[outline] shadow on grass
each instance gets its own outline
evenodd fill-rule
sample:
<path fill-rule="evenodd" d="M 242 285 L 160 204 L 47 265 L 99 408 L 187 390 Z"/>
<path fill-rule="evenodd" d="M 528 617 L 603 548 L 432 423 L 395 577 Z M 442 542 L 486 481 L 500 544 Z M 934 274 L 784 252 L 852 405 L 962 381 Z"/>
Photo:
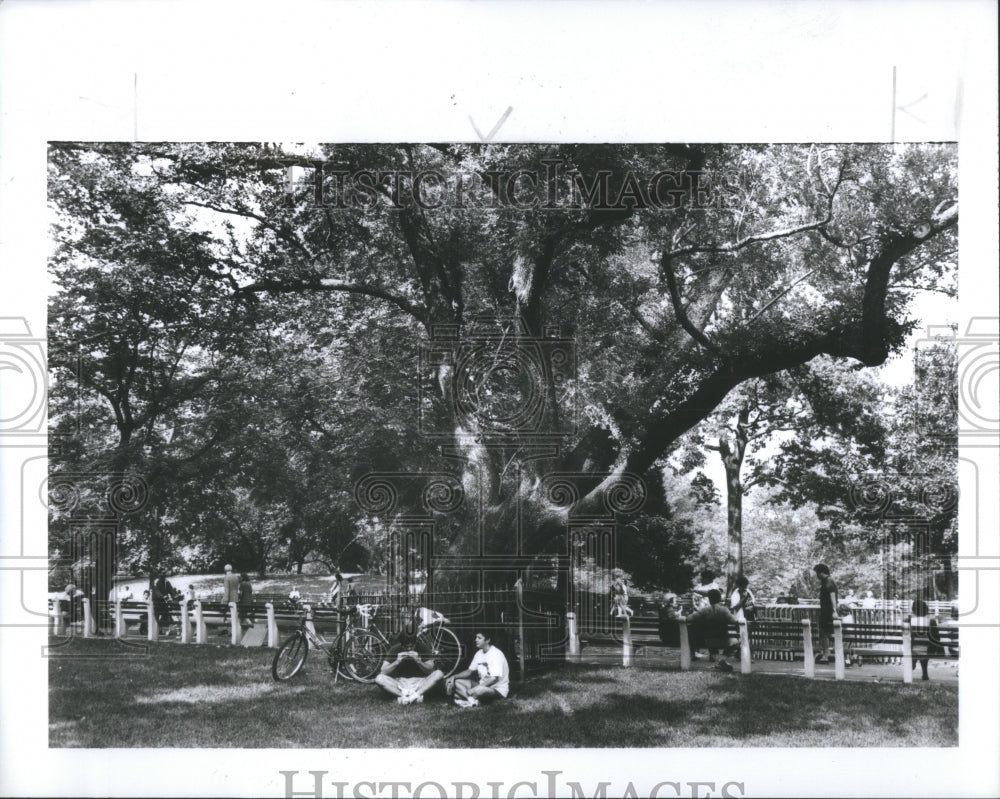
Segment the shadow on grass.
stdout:
<path fill-rule="evenodd" d="M 733 675 L 577 664 L 538 675 L 525 685 L 513 684 L 511 698 L 487 707 L 460 710 L 441 696 L 429 696 L 424 704 L 401 707 L 376 687 L 335 680 L 322 659 L 309 659 L 305 672 L 291 683 L 276 684 L 270 677 L 271 650 L 154 643 L 147 658 L 114 656 L 112 643 L 79 640 L 74 645 L 87 660 L 50 659 L 50 745 L 57 747 L 211 747 L 278 748 L 438 747 L 455 748 L 785 746 L 957 746 L 957 685 L 912 686 L 815 680 L 769 675 Z M 107 654 L 98 666 L 89 658 Z"/>

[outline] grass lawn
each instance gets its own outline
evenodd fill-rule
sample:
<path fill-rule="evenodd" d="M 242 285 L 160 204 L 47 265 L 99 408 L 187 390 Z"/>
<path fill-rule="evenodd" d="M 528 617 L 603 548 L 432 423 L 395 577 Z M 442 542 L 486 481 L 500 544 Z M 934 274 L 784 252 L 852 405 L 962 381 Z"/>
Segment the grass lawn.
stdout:
<path fill-rule="evenodd" d="M 647 665 L 634 668 L 570 665 L 536 676 L 524 685 L 514 683 L 510 699 L 488 707 L 460 709 L 435 696 L 421 704 L 400 707 L 377 687 L 334 680 L 322 658 L 309 659 L 304 674 L 291 683 L 277 684 L 270 677 L 271 650 L 154 643 L 145 655 L 112 640 L 75 638 L 54 649 L 49 662 L 51 747 L 188 747 L 289 748 L 412 747 L 470 748 L 607 747 L 813 747 L 958 746 L 958 685 L 953 683 L 886 684 L 806 679 L 782 675 L 685 672 Z"/>

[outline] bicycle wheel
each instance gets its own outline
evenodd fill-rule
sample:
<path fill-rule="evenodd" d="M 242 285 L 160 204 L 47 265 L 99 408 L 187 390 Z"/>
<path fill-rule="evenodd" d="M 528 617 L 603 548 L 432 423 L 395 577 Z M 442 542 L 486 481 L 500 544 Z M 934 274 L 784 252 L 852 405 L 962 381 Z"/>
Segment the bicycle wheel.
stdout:
<path fill-rule="evenodd" d="M 431 655 L 437 668 L 441 670 L 446 678 L 457 670 L 461 661 L 462 647 L 455 633 L 448 628 L 439 624 L 430 629 L 423 631 L 417 638 L 419 649 Z"/>
<path fill-rule="evenodd" d="M 345 672 L 353 679 L 359 682 L 366 683 L 372 682 L 379 673 L 387 651 L 387 647 L 383 640 L 372 633 L 365 631 L 358 631 L 345 643 L 343 656 Z"/>
<path fill-rule="evenodd" d="M 275 655 L 272 664 L 272 676 L 277 681 L 288 681 L 300 673 L 307 659 L 309 646 L 307 637 L 301 633 L 295 633 L 282 643 Z"/>

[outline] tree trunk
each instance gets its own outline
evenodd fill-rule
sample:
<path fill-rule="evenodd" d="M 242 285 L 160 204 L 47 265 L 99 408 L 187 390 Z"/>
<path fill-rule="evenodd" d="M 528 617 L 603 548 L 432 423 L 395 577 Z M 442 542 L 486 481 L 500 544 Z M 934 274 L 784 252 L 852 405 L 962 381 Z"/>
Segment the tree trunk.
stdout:
<path fill-rule="evenodd" d="M 719 442 L 719 449 L 725 469 L 727 492 L 727 559 L 725 568 L 727 581 L 727 595 L 734 590 L 736 580 L 743 572 L 742 521 L 742 509 L 743 489 L 741 479 L 741 471 L 749 434 L 748 426 L 749 408 L 745 407 L 740 410 L 734 434 L 732 439 L 721 435 Z"/>

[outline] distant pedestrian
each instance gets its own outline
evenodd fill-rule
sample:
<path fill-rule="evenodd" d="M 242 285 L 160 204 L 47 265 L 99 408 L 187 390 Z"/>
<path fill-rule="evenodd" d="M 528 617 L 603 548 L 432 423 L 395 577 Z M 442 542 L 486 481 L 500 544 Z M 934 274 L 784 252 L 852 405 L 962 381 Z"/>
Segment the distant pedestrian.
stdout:
<path fill-rule="evenodd" d="M 931 618 L 928 603 L 922 599 L 915 599 L 912 604 L 911 613 L 907 620 L 911 627 L 912 637 L 911 645 L 912 663 L 911 667 L 915 669 L 919 660 L 922 672 L 922 680 L 927 681 L 929 677 L 928 672 L 928 655 L 940 654 L 944 649 L 936 642 L 940 640 L 937 633 L 938 622 L 936 618 Z"/>
<path fill-rule="evenodd" d="M 716 573 L 711 569 L 705 569 L 700 574 L 700 578 L 701 582 L 692 589 L 693 597 L 693 605 L 696 610 L 710 605 L 708 598 L 710 592 L 713 590 L 719 591 L 721 596 L 723 590 L 716 580 Z"/>
<path fill-rule="evenodd" d="M 700 574 L 701 582 L 692 589 L 692 609 L 697 610 L 709 608 L 711 604 L 709 599 L 711 592 L 716 591 L 721 597 L 724 589 L 716 582 L 716 573 L 711 569 L 703 569 Z M 711 661 L 713 658 L 710 650 L 703 654 L 697 648 L 693 648 L 693 656 L 697 659 L 702 659 L 706 657 Z"/>
<path fill-rule="evenodd" d="M 140 618 L 139 631 L 141 635 L 148 635 L 148 612 L 145 607 Z M 149 589 L 144 589 L 142 596 L 142 603 L 147 606 L 150 600 L 151 594 Z"/>
<path fill-rule="evenodd" d="M 339 570 L 335 574 L 335 579 L 329 590 L 328 601 L 330 605 L 337 605 L 342 601 L 342 597 L 341 593 L 343 577 Z"/>
<path fill-rule="evenodd" d="M 253 610 L 253 590 L 250 582 L 249 577 L 246 573 L 241 573 L 238 588 L 238 604 L 240 624 L 244 627 L 252 626 L 255 622 Z"/>
<path fill-rule="evenodd" d="M 837 587 L 831 576 L 828 565 L 821 563 L 814 566 L 814 571 L 820 581 L 819 602 L 820 606 L 819 619 L 819 644 L 821 651 L 819 658 L 828 663 L 832 662 L 830 651 L 834 630 L 834 622 L 838 617 L 838 611 L 839 601 Z"/>
<path fill-rule="evenodd" d="M 627 585 L 624 577 L 624 573 L 619 569 L 615 569 L 613 573 L 614 577 L 610 592 L 611 604 L 611 615 L 616 618 L 620 618 L 633 615 L 633 611 L 628 604 L 629 594 Z"/>
<path fill-rule="evenodd" d="M 181 595 L 179 591 L 175 589 L 164 574 L 160 573 L 154 583 L 152 593 L 154 612 L 157 623 L 166 634 L 172 633 L 173 618 L 170 612 L 168 603 L 179 599 Z"/>
<path fill-rule="evenodd" d="M 229 618 L 232 603 L 237 603 L 239 599 L 239 590 L 240 578 L 235 572 L 234 574 L 232 565 L 226 564 L 224 568 L 223 589 L 223 602 L 225 606 L 222 622 L 222 628 L 219 634 L 224 636 L 226 632 L 225 624 Z"/>
<path fill-rule="evenodd" d="M 870 590 L 866 590 L 861 601 L 861 608 L 867 610 L 875 609 L 877 604 L 872 591 Z"/>

